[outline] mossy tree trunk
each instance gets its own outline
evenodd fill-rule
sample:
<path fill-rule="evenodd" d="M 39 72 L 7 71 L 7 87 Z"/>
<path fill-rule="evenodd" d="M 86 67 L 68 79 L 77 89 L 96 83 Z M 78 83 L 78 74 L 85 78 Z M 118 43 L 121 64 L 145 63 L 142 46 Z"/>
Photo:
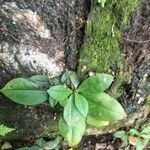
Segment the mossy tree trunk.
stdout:
<path fill-rule="evenodd" d="M 51 77 L 59 75 L 66 69 L 77 70 L 81 78 L 85 78 L 89 71 L 102 72 L 102 71 L 111 73 L 115 75 L 116 79 L 109 93 L 118 98 L 129 115 L 129 119 L 121 122 L 115 128 L 111 126 L 103 130 L 99 130 L 91 128 L 87 129 L 87 134 L 94 134 L 110 132 L 114 131 L 123 126 L 130 126 L 135 123 L 134 121 L 142 118 L 145 119 L 147 115 L 141 106 L 150 92 L 150 83 L 149 79 L 150 75 L 150 53 L 149 49 L 150 41 L 149 29 L 150 19 L 148 14 L 150 14 L 150 4 L 148 0 L 139 1 L 137 0 L 129 1 L 131 0 L 108 0 L 104 8 L 96 4 L 92 5 L 91 11 L 89 15 L 85 32 L 85 40 L 80 52 L 80 56 L 79 63 L 78 60 L 77 55 L 80 45 L 83 42 L 82 35 L 89 2 L 82 0 L 71 0 L 67 1 L 51 0 L 31 0 L 29 3 L 24 0 L 16 1 L 18 0 L 8 1 L 2 0 L 0 3 L 0 14 L 2 14 L 1 25 L 0 29 L 2 33 L 0 36 L 0 43 L 1 47 L 0 52 L 0 85 L 1 87 L 9 80 L 17 76 L 29 76 L 35 74 L 46 74 Z M 31 135 L 36 137 L 45 136 L 51 136 L 57 134 L 58 132 L 57 120 L 59 115 L 57 115 L 58 111 L 51 111 L 46 103 L 39 106 L 31 107 L 24 107 L 10 102 L 2 95 L 0 98 L 0 122 L 12 127 L 16 127 L 16 131 L 9 135 L 7 138 L 11 139 L 23 137 L 28 139 Z M 132 21 L 130 25 L 129 21 L 132 15 Z M 77 61 L 79 64 L 77 68 Z"/>

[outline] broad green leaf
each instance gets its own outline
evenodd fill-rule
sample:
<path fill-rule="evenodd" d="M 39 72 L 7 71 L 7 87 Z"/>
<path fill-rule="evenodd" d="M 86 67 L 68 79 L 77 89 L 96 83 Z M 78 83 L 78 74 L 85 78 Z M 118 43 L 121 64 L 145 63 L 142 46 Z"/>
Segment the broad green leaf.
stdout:
<path fill-rule="evenodd" d="M 136 150 L 143 150 L 142 146 L 142 142 L 139 138 L 136 142 Z"/>
<path fill-rule="evenodd" d="M 110 96 L 108 94 L 104 93 L 101 93 L 97 95 L 93 100 L 89 101 L 89 108 L 90 106 L 88 114 L 92 117 L 98 120 L 105 121 L 115 121 L 123 119 L 123 118 L 127 116 L 126 115 L 123 108 L 120 103 Z"/>
<path fill-rule="evenodd" d="M 139 136 L 141 134 L 135 129 L 130 129 L 129 134 L 133 136 Z"/>
<path fill-rule="evenodd" d="M 38 146 L 33 146 L 31 147 L 26 147 L 15 149 L 18 150 L 44 150 Z"/>
<path fill-rule="evenodd" d="M 15 130 L 15 129 L 4 126 L 5 125 L 0 125 L 0 135 L 3 136 L 4 136 L 9 133 Z"/>
<path fill-rule="evenodd" d="M 45 150 L 51 150 L 55 149 L 58 145 L 60 143 L 61 139 L 62 138 L 58 137 L 56 139 L 52 141 L 46 142 L 42 145 L 42 148 Z"/>
<path fill-rule="evenodd" d="M 104 7 L 106 2 L 106 0 L 98 0 L 98 3 L 101 3 L 102 7 Z"/>
<path fill-rule="evenodd" d="M 49 97 L 49 103 L 51 108 L 53 108 L 57 105 L 58 101 L 59 100 L 52 99 L 54 98 Z"/>
<path fill-rule="evenodd" d="M 122 130 L 123 131 L 118 131 L 113 134 L 113 136 L 117 138 L 121 138 L 125 136 L 126 134 L 126 132 Z"/>
<path fill-rule="evenodd" d="M 34 83 L 26 79 L 22 78 L 18 78 L 14 79 L 8 82 L 3 89 L 0 90 L 0 91 L 4 94 L 10 99 L 15 102 L 19 104 L 26 105 L 34 105 L 42 103 L 48 99 L 48 95 L 46 91 L 40 89 L 35 86 L 34 87 Z"/>
<path fill-rule="evenodd" d="M 69 127 L 70 125 L 70 127 L 75 125 L 79 123 L 77 122 L 82 118 L 83 118 L 82 114 L 80 113 L 75 105 L 74 100 L 74 95 L 72 94 L 67 101 L 67 103 L 64 109 L 63 115 L 64 119 L 66 122 Z"/>
<path fill-rule="evenodd" d="M 60 104 L 64 106 L 66 104 L 63 104 L 63 102 L 64 100 L 65 102 L 68 97 L 72 92 L 72 90 L 68 89 L 70 88 L 65 87 L 62 85 L 58 85 L 56 86 L 51 87 L 48 91 L 47 89 L 47 91 L 50 96 L 51 97 L 56 100 L 60 102 Z"/>
<path fill-rule="evenodd" d="M 88 114 L 86 121 L 90 126 L 93 126 L 99 128 L 104 127 L 110 124 L 109 123 L 108 121 L 101 121 L 94 118 L 89 115 Z"/>
<path fill-rule="evenodd" d="M 81 95 L 76 93 L 75 94 L 75 104 L 79 112 L 86 118 L 89 108 L 87 100 Z"/>
<path fill-rule="evenodd" d="M 84 134 L 86 128 L 86 124 L 84 120 L 82 119 L 79 120 L 77 124 L 76 122 L 76 125 L 71 127 L 67 125 L 67 124 L 63 118 L 61 118 L 59 122 L 59 129 L 62 136 L 65 137 L 65 138 L 67 141 L 70 147 L 74 147 L 75 146 L 81 141 L 82 137 Z"/>
<path fill-rule="evenodd" d="M 76 73 L 72 71 L 68 71 L 64 73 L 61 79 L 61 82 L 64 83 L 73 85 L 73 87 L 77 88 L 79 84 L 79 79 Z"/>
<path fill-rule="evenodd" d="M 113 81 L 113 76 L 111 75 L 106 74 L 102 73 L 100 74 L 94 75 L 88 78 L 84 81 L 83 82 L 79 87 L 78 90 L 79 94 L 83 95 L 86 99 L 90 99 L 94 97 L 101 92 L 105 91 L 111 84 Z"/>

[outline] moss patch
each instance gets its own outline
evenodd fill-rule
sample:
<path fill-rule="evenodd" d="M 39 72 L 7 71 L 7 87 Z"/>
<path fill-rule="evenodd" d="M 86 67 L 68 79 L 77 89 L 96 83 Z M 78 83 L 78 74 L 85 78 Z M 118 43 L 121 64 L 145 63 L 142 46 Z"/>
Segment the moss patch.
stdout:
<path fill-rule="evenodd" d="M 84 76 L 85 79 L 85 74 L 90 71 L 102 72 L 106 72 L 110 69 L 114 67 L 121 69 L 125 68 L 125 61 L 123 57 L 121 55 L 120 45 L 121 37 L 121 32 L 124 27 L 128 25 L 131 14 L 135 11 L 139 4 L 139 0 L 107 0 L 104 8 L 100 7 L 102 6 L 96 2 L 92 1 L 91 11 L 88 18 L 87 25 L 85 33 L 86 35 L 84 43 L 80 51 L 80 58 L 78 68 L 78 73 L 81 78 Z"/>

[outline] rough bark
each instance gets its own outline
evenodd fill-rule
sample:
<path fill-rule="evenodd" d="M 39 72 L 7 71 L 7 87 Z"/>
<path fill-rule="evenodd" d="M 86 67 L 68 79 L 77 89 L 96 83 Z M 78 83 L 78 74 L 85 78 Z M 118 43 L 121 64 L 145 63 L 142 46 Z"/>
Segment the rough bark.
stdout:
<path fill-rule="evenodd" d="M 129 74 L 131 74 L 131 79 L 130 83 L 125 85 L 124 88 L 124 93 L 122 97 L 123 104 L 126 109 L 127 109 L 128 113 L 132 113 L 138 110 L 140 106 L 144 104 L 147 98 L 147 97 L 150 93 L 150 16 L 147 14 L 150 14 L 150 2 L 147 0 L 142 0 L 139 8 L 132 17 L 132 21 L 129 27 L 124 31 L 121 44 L 122 48 L 123 54 L 128 64 L 127 71 L 128 69 Z"/>
<path fill-rule="evenodd" d="M 77 1 L 73 0 L 64 1 L 66 0 L 58 1 L 60 0 L 33 0 L 29 1 L 23 0 L 18 1 L 18 0 L 9 1 L 2 0 L 0 3 L 0 12 L 1 16 L 0 21 L 0 29 L 1 33 L 0 40 L 0 77 L 0 84 L 5 83 L 9 79 L 19 75 L 24 76 L 28 76 L 32 74 L 37 74 L 42 73 L 48 74 L 50 77 L 59 75 L 67 68 L 72 69 L 76 69 L 77 57 L 77 51 L 80 44 L 77 37 L 79 37 L 84 24 L 84 15 L 86 14 L 88 2 L 81 0 Z"/>
<path fill-rule="evenodd" d="M 0 53 L 0 86 L 4 85 L 8 80 L 16 76 L 29 76 L 33 74 L 45 73 L 49 75 L 50 77 L 59 75 L 64 70 L 68 68 L 73 70 L 76 68 L 77 60 L 77 53 L 80 43 L 79 39 L 80 32 L 83 27 L 84 17 L 85 5 L 83 0 L 76 1 L 76 0 L 61 1 L 57 0 L 54 1 L 50 0 L 31 0 L 27 2 L 25 0 L 15 1 L 4 1 L 0 1 L 1 27 L 0 29 L 2 33 L 0 37 L 1 41 L 0 42 L 1 46 Z M 149 13 L 150 3 L 146 0 L 145 0 L 140 8 L 133 18 L 133 21 L 130 29 L 126 30 L 123 36 L 122 49 L 129 64 L 128 68 L 132 75 L 132 81 L 124 89 L 124 93 L 122 99 L 122 103 L 126 110 L 130 108 L 129 114 L 130 113 L 140 108 L 138 107 L 143 104 L 146 97 L 150 91 L 149 92 L 150 83 L 149 79 L 150 75 L 150 56 L 149 45 L 150 41 L 145 37 L 149 37 L 149 20 L 150 22 Z M 42 136 L 46 136 L 58 133 L 57 120 L 57 116 L 54 110 L 52 113 L 46 103 L 45 104 L 31 108 L 32 107 L 24 107 L 10 102 L 1 96 L 0 99 L 1 104 L 0 107 L 0 122 L 12 127 L 16 127 L 16 131 L 6 137 L 6 138 L 15 139 L 24 137 L 29 139 L 32 135 L 36 137 Z M 132 119 L 130 117 L 116 126 L 110 127 L 104 130 L 98 130 L 91 128 L 87 129 L 87 134 L 97 134 L 109 132 L 112 132 L 120 127 L 134 125 L 135 120 L 147 117 L 142 109 L 133 114 Z"/>
<path fill-rule="evenodd" d="M 59 76 L 65 69 L 74 70 L 76 69 L 77 59 L 77 55 L 78 49 L 82 41 L 82 31 L 84 27 L 85 21 L 85 17 L 88 11 L 88 6 L 89 2 L 84 0 L 32 0 L 28 1 L 24 0 L 0 0 L 0 33 L 1 31 L 0 40 L 0 89 L 11 79 L 15 77 L 21 76 L 26 77 L 37 74 L 46 74 L 50 77 Z M 56 121 L 54 121 L 55 116 L 54 112 L 50 111 L 48 106 L 27 107 L 21 106 L 8 101 L 4 96 L 0 95 L 0 122 L 10 127 L 15 127 L 16 131 L 6 138 L 13 139 L 17 139 L 25 137 L 26 138 L 33 134 L 37 137 L 46 135 L 46 136 L 50 133 L 52 137 L 52 133 L 57 134 L 58 128 L 55 132 L 55 128 L 57 128 Z"/>

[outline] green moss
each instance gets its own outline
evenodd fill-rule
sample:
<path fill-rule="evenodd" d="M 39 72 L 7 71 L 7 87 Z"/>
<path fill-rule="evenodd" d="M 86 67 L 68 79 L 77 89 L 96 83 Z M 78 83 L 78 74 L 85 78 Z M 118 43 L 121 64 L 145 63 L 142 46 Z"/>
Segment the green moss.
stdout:
<path fill-rule="evenodd" d="M 124 27 L 128 25 L 131 14 L 135 11 L 139 4 L 139 0 L 107 0 L 105 7 L 103 8 L 99 5 L 96 3 L 92 1 L 92 6 L 91 11 L 88 18 L 87 25 L 85 33 L 85 40 L 83 45 L 80 51 L 80 58 L 78 68 L 78 73 L 81 78 L 84 76 L 85 79 L 85 74 L 90 71 L 102 72 L 106 72 L 113 67 L 116 67 L 122 69 L 125 67 L 125 61 L 123 57 L 121 55 L 120 45 L 121 37 L 121 32 Z"/>

